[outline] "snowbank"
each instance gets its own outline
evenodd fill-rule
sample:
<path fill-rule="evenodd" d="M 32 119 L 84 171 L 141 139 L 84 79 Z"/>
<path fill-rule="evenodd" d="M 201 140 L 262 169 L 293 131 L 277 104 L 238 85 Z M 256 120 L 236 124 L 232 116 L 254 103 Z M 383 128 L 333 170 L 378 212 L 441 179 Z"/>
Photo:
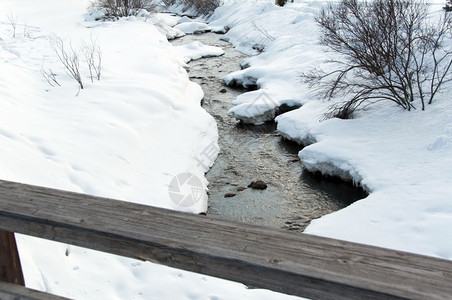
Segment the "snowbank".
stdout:
<path fill-rule="evenodd" d="M 241 64 L 247 68 L 228 75 L 223 79 L 226 83 L 257 86 L 259 90 L 246 93 L 235 100 L 230 111 L 235 117 L 246 122 L 257 123 L 274 118 L 274 110 L 287 100 L 303 107 L 276 117 L 278 130 L 283 136 L 307 146 L 298 154 L 306 169 L 344 178 L 362 186 L 371 193 L 368 197 L 340 211 L 313 221 L 305 232 L 320 235 L 445 258 L 452 259 L 452 241 L 449 237 L 452 224 L 452 142 L 452 109 L 446 92 L 438 97 L 435 103 L 427 107 L 426 111 L 407 112 L 385 103 L 368 107 L 364 113 L 357 114 L 353 120 L 342 120 L 334 119 L 323 121 L 323 115 L 331 103 L 320 101 L 314 91 L 300 81 L 301 73 L 321 64 L 332 55 L 318 44 L 319 34 L 314 18 L 325 1 L 299 1 L 287 4 L 283 8 L 272 5 L 273 1 L 234 1 L 219 8 L 212 17 L 209 26 L 216 28 L 231 28 L 223 38 L 233 43 L 240 51 L 254 55 Z M 432 8 L 433 13 L 441 13 L 442 1 L 434 1 Z M 264 106 L 258 97 L 263 91 L 270 99 Z"/>
<path fill-rule="evenodd" d="M 190 21 L 186 21 L 175 26 L 174 28 L 188 34 L 200 33 L 210 31 L 210 28 L 206 23 L 193 21 L 191 23 Z"/>
<path fill-rule="evenodd" d="M 261 106 L 259 118 L 250 118 L 249 114 L 250 108 L 256 100 L 255 96 L 246 94 L 233 102 L 235 106 L 229 111 L 234 117 L 246 123 L 260 123 L 271 120 L 276 116 L 275 112 L 282 105 L 298 107 L 312 99 L 307 89 L 300 89 L 300 74 L 306 68 L 322 61 L 324 57 L 318 55 L 323 51 L 312 36 L 316 34 L 317 30 L 312 21 L 320 5 L 316 0 L 292 5 L 294 9 L 275 6 L 272 1 L 249 1 L 242 3 L 236 3 L 219 7 L 211 18 L 210 26 L 216 28 L 221 27 L 230 29 L 223 38 L 235 45 L 238 50 L 250 55 L 254 55 L 242 62 L 244 69 L 225 76 L 222 80 L 229 85 L 241 85 L 245 87 L 256 87 L 262 89 L 271 99 L 265 106 Z"/>
<path fill-rule="evenodd" d="M 4 39 L 2 43 L 2 76 L 4 101 L 1 102 L 1 129 L 4 133 L 2 147 L 8 151 L 8 156 L 3 155 L 1 173 L 6 179 L 53 187 L 169 208 L 177 208 L 169 198 L 167 184 L 174 176 L 184 171 L 189 171 L 201 177 L 208 168 L 196 164 L 196 157 L 211 144 L 215 145 L 218 137 L 214 120 L 199 106 L 204 93 L 198 85 L 189 81 L 183 64 L 165 37 L 151 24 L 126 19 L 113 22 L 86 22 L 83 26 L 80 14 L 69 35 L 60 35 L 66 46 L 78 50 L 84 42 L 95 40 L 102 52 L 102 79 L 91 82 L 80 51 L 82 79 L 86 88 L 80 91 L 76 82 L 68 76 L 54 53 L 46 36 L 52 33 L 40 30 L 39 20 L 33 21 L 36 32 L 32 36 L 43 36 L 37 39 L 20 37 Z M 41 74 L 42 69 L 55 74 L 60 86 L 51 87 Z M 190 208 L 192 212 L 206 211 L 206 202 Z M 9 36 L 7 25 L 3 25 L 5 36 Z"/>
<path fill-rule="evenodd" d="M 197 41 L 195 41 L 188 44 L 183 45 L 179 46 L 175 46 L 174 49 L 183 60 L 187 63 L 192 60 L 195 60 L 200 58 L 216 56 L 220 56 L 224 54 L 224 51 L 220 47 L 210 46 L 205 45 Z"/>

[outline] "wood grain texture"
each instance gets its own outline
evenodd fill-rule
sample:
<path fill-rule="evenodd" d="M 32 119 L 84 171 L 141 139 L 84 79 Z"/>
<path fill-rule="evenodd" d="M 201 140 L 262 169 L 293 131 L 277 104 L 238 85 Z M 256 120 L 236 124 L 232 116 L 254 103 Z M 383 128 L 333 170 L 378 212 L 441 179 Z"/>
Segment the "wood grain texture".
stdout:
<path fill-rule="evenodd" d="M 12 232 L 0 230 L 0 281 L 2 281 L 21 285 L 25 286 L 20 260 L 17 249 L 14 233 Z"/>
<path fill-rule="evenodd" d="M 292 233 L 278 230 L 231 222 L 131 203 L 4 181 L 0 181 L 0 229 L 17 232 L 143 260 L 147 260 L 182 269 L 236 281 L 257 287 L 315 299 L 450 299 L 452 292 L 452 261 L 309 235 Z"/>
<path fill-rule="evenodd" d="M 3 300 L 63 300 L 68 299 L 61 297 L 57 296 L 42 292 L 41 292 L 18 285 L 4 282 L 0 282 L 0 299 Z"/>

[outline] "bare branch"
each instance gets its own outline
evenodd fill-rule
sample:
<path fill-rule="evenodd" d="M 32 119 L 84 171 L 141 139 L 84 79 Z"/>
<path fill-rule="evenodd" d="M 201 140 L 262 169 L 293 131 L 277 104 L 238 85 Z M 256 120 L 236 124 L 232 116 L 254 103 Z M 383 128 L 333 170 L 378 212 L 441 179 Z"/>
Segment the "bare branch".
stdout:
<path fill-rule="evenodd" d="M 86 63 L 87 63 L 90 75 L 91 82 L 93 82 L 96 78 L 99 82 L 101 78 L 102 58 L 102 53 L 100 48 L 97 43 L 97 39 L 95 39 L 91 36 L 89 43 L 83 42 L 82 45 L 82 51 L 84 55 Z"/>
<path fill-rule="evenodd" d="M 13 33 L 12 37 L 15 38 L 16 36 L 16 30 L 18 18 L 19 17 L 15 16 L 11 11 L 7 16 L 9 22 L 13 29 Z"/>
<path fill-rule="evenodd" d="M 274 41 L 276 38 L 268 33 L 266 29 L 257 25 L 255 21 L 253 21 L 252 24 L 254 29 L 261 33 L 264 37 L 270 41 Z"/>
<path fill-rule="evenodd" d="M 137 16 L 142 10 L 146 10 L 147 12 L 151 12 L 156 10 L 156 5 L 153 0 L 93 0 L 91 3 L 91 7 L 95 7 L 103 9 L 105 13 L 104 19 L 117 19 L 122 17 L 133 16 Z"/>
<path fill-rule="evenodd" d="M 321 11 L 316 20 L 323 32 L 321 43 L 340 55 L 345 59 L 345 63 L 336 63 L 336 69 L 327 74 L 318 68 L 302 76 L 303 80 L 311 85 L 315 84 L 323 90 L 326 99 L 341 95 L 345 98 L 343 103 L 333 105 L 331 112 L 340 117 L 349 117 L 362 104 L 377 98 L 391 101 L 408 110 L 415 109 L 415 100 L 420 100 L 423 110 L 427 98 L 430 105 L 443 84 L 452 80 L 451 70 L 452 64 L 452 50 L 444 48 L 444 39 L 449 37 L 452 27 L 452 15 L 443 17 L 440 23 L 434 24 L 428 17 L 428 3 L 416 0 L 378 0 L 368 1 L 342 0 L 337 4 L 331 4 Z"/>
<path fill-rule="evenodd" d="M 50 86 L 55 87 L 55 85 L 61 86 L 59 82 L 58 82 L 56 78 L 56 74 L 50 69 L 47 71 L 43 68 L 41 68 L 41 73 L 45 79 L 49 84 Z"/>
<path fill-rule="evenodd" d="M 52 48 L 56 54 L 58 58 L 65 68 L 65 70 L 69 76 L 76 80 L 79 85 L 79 88 L 82 89 L 84 88 L 82 78 L 80 74 L 80 65 L 79 56 L 77 52 L 73 49 L 71 44 L 69 45 L 69 49 L 66 49 L 65 45 L 63 41 L 60 37 L 56 36 L 52 36 L 50 39 L 50 43 Z"/>

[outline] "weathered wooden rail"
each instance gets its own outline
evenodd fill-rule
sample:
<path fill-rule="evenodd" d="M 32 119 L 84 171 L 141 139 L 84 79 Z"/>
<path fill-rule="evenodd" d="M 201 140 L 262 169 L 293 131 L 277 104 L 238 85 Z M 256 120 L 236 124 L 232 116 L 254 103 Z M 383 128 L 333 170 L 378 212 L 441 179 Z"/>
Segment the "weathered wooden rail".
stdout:
<path fill-rule="evenodd" d="M 452 295 L 452 261 L 445 260 L 304 234 L 296 234 L 283 231 L 236 223 L 115 200 L 10 182 L 0 181 L 0 229 L 30 235 L 134 258 L 151 261 L 182 269 L 236 281 L 256 287 L 317 299 L 450 299 Z M 0 284 L 0 291 L 5 292 L 5 287 Z"/>
<path fill-rule="evenodd" d="M 68 299 L 61 297 L 42 292 L 29 289 L 17 284 L 13 284 L 5 282 L 0 282 L 0 299 L 3 300 L 63 300 Z"/>

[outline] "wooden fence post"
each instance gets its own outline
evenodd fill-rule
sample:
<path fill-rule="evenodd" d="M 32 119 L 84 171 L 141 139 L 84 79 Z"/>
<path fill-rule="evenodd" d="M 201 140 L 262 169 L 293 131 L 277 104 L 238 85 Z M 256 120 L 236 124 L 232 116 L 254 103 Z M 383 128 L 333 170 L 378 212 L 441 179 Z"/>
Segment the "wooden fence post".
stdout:
<path fill-rule="evenodd" d="M 11 232 L 0 230 L 0 281 L 3 281 L 7 282 L 21 285 L 25 285 L 24 279 L 21 266 L 14 234 L 15 233 Z"/>

